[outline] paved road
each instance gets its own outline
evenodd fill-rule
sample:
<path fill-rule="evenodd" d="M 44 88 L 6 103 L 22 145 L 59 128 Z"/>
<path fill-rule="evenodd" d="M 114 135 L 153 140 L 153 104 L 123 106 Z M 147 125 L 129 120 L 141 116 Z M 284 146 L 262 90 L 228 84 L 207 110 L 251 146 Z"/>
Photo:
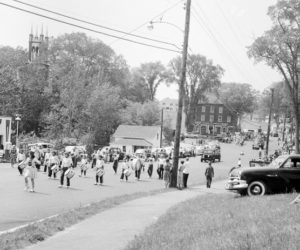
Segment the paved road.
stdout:
<path fill-rule="evenodd" d="M 1 203 L 0 210 L 0 231 L 6 230 L 15 227 L 52 215 L 66 211 L 72 208 L 78 207 L 88 203 L 100 201 L 110 197 L 159 189 L 163 187 L 163 182 L 157 179 L 156 172 L 150 180 L 144 172 L 140 181 L 136 182 L 132 177 L 128 183 L 121 183 L 119 179 L 119 175 L 114 175 L 110 164 L 106 166 L 106 173 L 104 179 L 104 186 L 94 186 L 94 172 L 89 169 L 87 178 L 79 178 L 77 174 L 71 181 L 72 188 L 68 189 L 59 189 L 57 180 L 49 180 L 46 175 L 40 172 L 36 182 L 36 193 L 29 193 L 24 191 L 24 179 L 18 173 L 16 168 L 12 169 L 8 164 L 0 164 L 0 177 L 1 175 L 0 190 Z M 241 147 L 233 144 L 221 144 L 222 156 L 222 162 L 214 164 L 215 170 L 215 179 L 225 179 L 230 168 L 237 164 L 237 160 L 241 151 L 246 152 L 242 159 L 242 164 L 247 165 L 249 160 L 257 157 L 259 151 L 252 151 L 250 141 L 245 146 Z M 191 168 L 189 180 L 189 185 L 205 183 L 204 170 L 207 163 L 200 163 L 199 157 L 189 159 L 191 162 Z"/>

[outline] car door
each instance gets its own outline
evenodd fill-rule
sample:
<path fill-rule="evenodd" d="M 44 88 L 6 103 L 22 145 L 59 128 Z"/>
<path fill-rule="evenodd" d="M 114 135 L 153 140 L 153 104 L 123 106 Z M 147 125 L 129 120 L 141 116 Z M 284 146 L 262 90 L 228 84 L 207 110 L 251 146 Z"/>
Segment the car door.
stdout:
<path fill-rule="evenodd" d="M 291 191 L 293 189 L 300 190 L 300 158 L 289 158 L 286 162 L 281 165 L 281 166 L 278 170 L 278 175 L 283 179 L 287 186 L 286 187 L 288 191 Z"/>

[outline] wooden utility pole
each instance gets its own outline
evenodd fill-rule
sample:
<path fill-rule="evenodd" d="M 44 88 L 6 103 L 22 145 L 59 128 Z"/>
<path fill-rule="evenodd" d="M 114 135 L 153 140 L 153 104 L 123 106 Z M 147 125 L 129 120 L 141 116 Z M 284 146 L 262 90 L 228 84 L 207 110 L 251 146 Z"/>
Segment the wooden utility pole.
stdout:
<path fill-rule="evenodd" d="M 180 80 L 179 91 L 178 109 L 177 112 L 176 128 L 175 135 L 174 149 L 173 160 L 173 166 L 170 186 L 172 187 L 176 187 L 177 185 L 177 174 L 179 158 L 180 139 L 181 135 L 181 128 L 182 118 L 183 104 L 184 92 L 184 88 L 186 77 L 186 68 L 188 49 L 189 28 L 190 24 L 190 18 L 191 0 L 187 0 L 186 5 L 185 27 L 184 35 L 184 39 L 182 55 L 182 68 Z"/>
<path fill-rule="evenodd" d="M 161 110 L 161 124 L 160 139 L 160 148 L 162 148 L 162 143 L 163 129 L 163 118 L 164 120 L 163 107 Z"/>
<path fill-rule="evenodd" d="M 267 135 L 266 150 L 266 156 L 268 156 L 269 145 L 270 129 L 271 120 L 272 110 L 273 100 L 274 94 L 274 90 L 275 89 L 271 88 L 271 102 L 269 114 L 268 126 Z"/>

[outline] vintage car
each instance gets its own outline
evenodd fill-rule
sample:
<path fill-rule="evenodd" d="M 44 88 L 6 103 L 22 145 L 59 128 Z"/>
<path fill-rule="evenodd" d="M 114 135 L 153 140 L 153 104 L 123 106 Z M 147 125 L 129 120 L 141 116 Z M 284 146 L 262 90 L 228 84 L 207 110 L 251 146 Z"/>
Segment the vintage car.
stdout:
<path fill-rule="evenodd" d="M 228 182 L 226 186 L 227 190 L 236 192 L 242 195 L 248 194 L 249 196 L 258 195 L 264 195 L 268 193 L 272 193 L 289 192 L 296 190 L 298 193 L 300 190 L 300 154 L 294 155 L 282 155 L 277 158 L 268 165 L 263 167 L 257 167 L 241 168 L 233 170 L 230 174 Z"/>
<path fill-rule="evenodd" d="M 217 159 L 220 163 L 221 159 L 221 154 L 220 147 L 218 146 L 210 146 L 206 148 L 205 148 L 201 157 L 201 162 L 206 161 L 204 162 L 208 161 L 215 162 Z"/>

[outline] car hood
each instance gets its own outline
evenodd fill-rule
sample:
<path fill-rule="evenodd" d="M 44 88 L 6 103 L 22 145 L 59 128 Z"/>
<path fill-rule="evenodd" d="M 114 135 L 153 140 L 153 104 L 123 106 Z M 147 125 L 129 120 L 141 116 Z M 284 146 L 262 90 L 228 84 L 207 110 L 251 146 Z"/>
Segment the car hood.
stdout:
<path fill-rule="evenodd" d="M 271 171 L 277 168 L 273 167 L 275 166 L 269 165 L 265 165 L 267 166 L 259 167 L 243 167 L 235 169 L 234 170 L 230 172 L 230 177 L 235 177 L 240 176 L 240 174 L 255 172 L 260 172 Z"/>

